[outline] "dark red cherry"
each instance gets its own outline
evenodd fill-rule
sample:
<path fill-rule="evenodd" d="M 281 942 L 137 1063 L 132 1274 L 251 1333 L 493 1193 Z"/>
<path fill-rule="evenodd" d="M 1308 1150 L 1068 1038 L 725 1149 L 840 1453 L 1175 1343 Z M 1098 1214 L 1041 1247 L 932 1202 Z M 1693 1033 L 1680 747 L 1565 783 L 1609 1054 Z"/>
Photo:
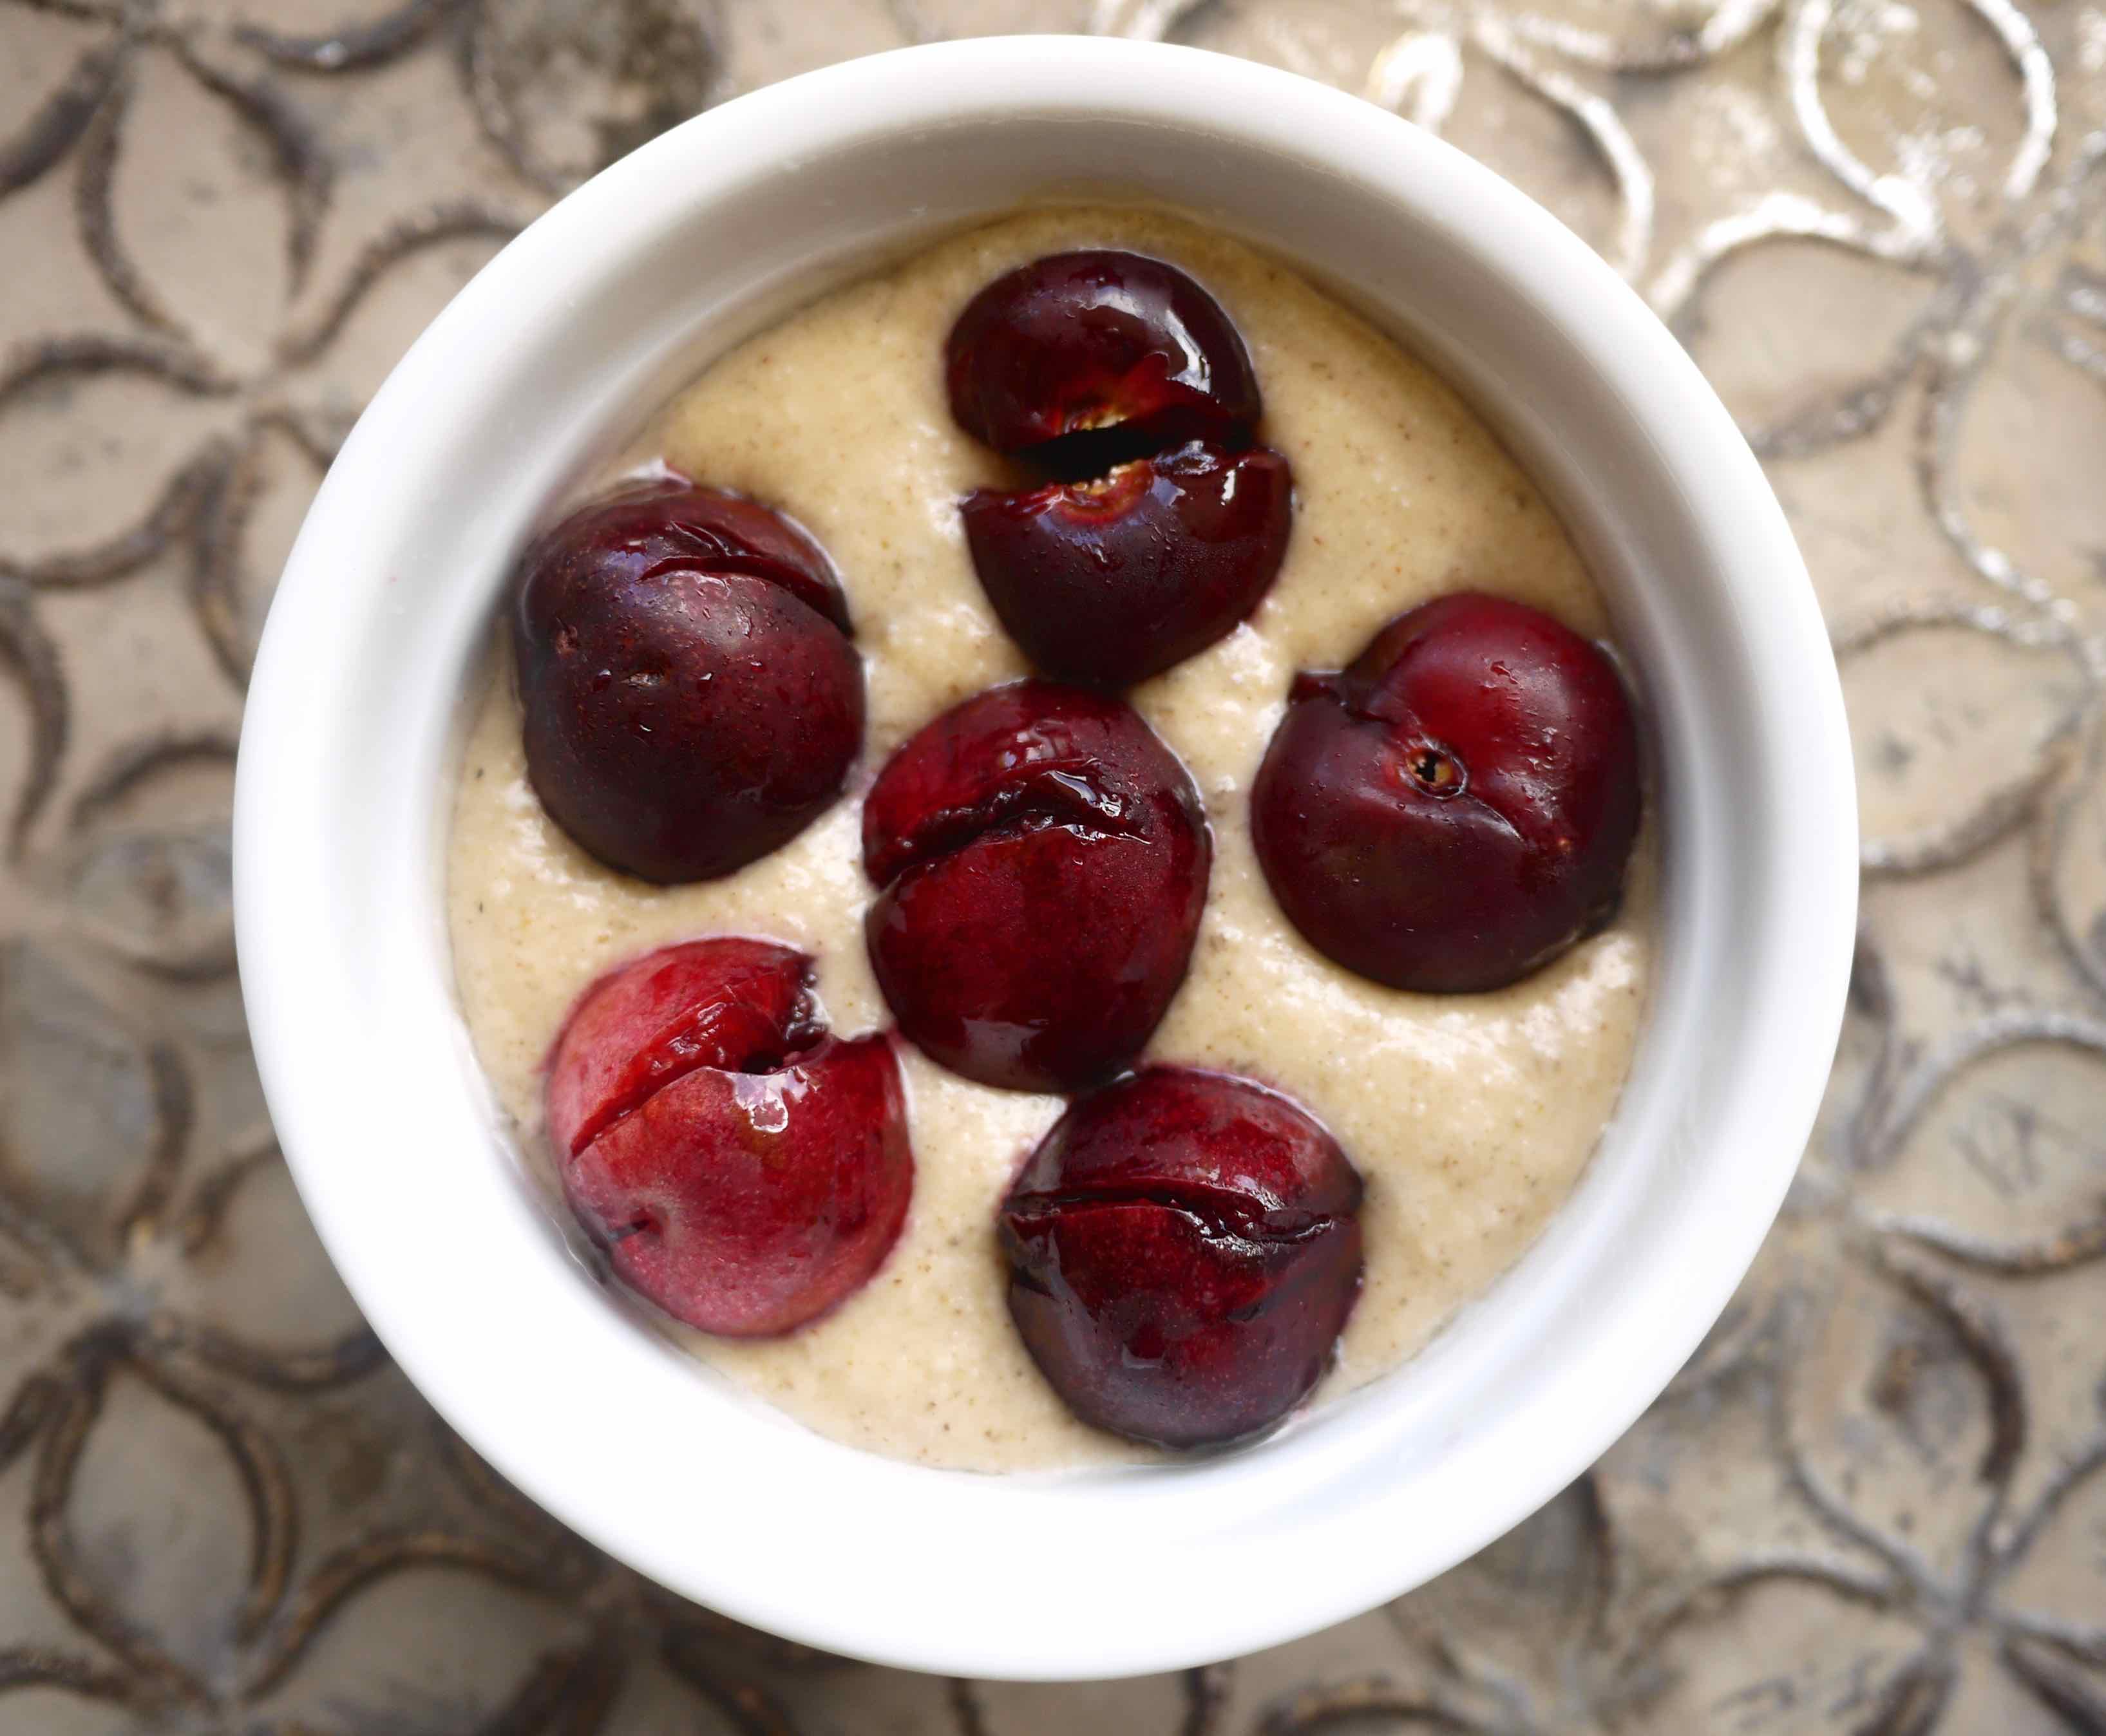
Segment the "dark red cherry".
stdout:
<path fill-rule="evenodd" d="M 864 702 L 862 664 L 849 638 L 847 608 L 830 566 L 810 539 L 770 509 L 741 497 L 672 481 L 630 490 L 583 507 L 537 539 L 523 557 L 513 631 L 529 775 L 547 811 L 581 847 L 611 866 L 650 881 L 675 883 L 728 875 L 786 843 L 834 799 L 863 738 Z"/>
<path fill-rule="evenodd" d="M 896 1056 L 882 1035 L 845 1042 L 829 1036 L 809 995 L 810 960 L 786 947 L 759 940 L 722 937 L 661 949 L 601 978 L 579 1001 L 552 1050 L 546 1089 L 548 1120 L 571 1209 L 625 1284 L 669 1314 L 705 1331 L 736 1337 L 787 1332 L 835 1305 L 869 1279 L 898 1237 L 912 1192 L 913 1165 Z"/>
<path fill-rule="evenodd" d="M 1072 1411 L 1086 1422 L 1135 1439 L 1181 1449 L 1233 1441 L 1273 1425 L 1308 1394 L 1324 1371 L 1358 1293 L 1361 1273 L 1360 1179 L 1329 1134 L 1288 1098 L 1235 1076 L 1186 1069 L 1154 1067 L 1077 1102 L 1033 1152 L 1003 1204 L 1000 1224 L 1012 1317 L 1032 1358 Z"/>
<path fill-rule="evenodd" d="M 1049 255 L 989 283 L 968 305 L 949 333 L 946 378 L 953 416 L 967 433 L 1004 453 L 1021 453 L 1066 436 L 1118 427 L 1158 446 L 1194 438 L 1216 438 L 1250 427 L 1260 416 L 1260 396 L 1249 356 L 1232 322 L 1214 298 L 1183 271 L 1158 260 L 1125 251 L 1087 250 Z"/>
<path fill-rule="evenodd" d="M 1128 705 L 1089 691 L 1031 680 L 989 689 L 939 717 L 898 749 L 879 776 L 864 805 L 865 869 L 880 892 L 866 920 L 875 974 L 903 1034 L 947 1068 L 981 1083 L 1022 1090 L 1067 1092 L 1097 1082 L 1129 1063 L 1159 1022 L 1185 972 L 1204 900 L 1212 851 L 1199 798 L 1186 770 Z"/>
<path fill-rule="evenodd" d="M 1279 906 L 1313 946 L 1351 970 L 1393 987 L 1436 992 L 1486 991 L 1514 982 L 1552 960 L 1613 914 L 1641 813 L 1639 752 L 1631 709 L 1615 668 L 1599 648 L 1540 611 L 1496 597 L 1461 593 L 1436 600 L 1391 621 L 1343 673 L 1300 678 L 1253 786 L 1251 812 L 1255 848 Z"/>
<path fill-rule="evenodd" d="M 1124 687 L 1165 670 L 1218 640 L 1257 607 L 1282 563 L 1291 523 L 1292 477 L 1285 459 L 1265 448 L 1231 454 L 1218 445 L 1193 442 L 1159 456 L 1121 465 L 1100 481 L 1055 484 L 1017 494 L 979 490 L 962 507 L 968 544 L 980 581 L 1005 628 L 1041 670 L 1064 679 Z"/>

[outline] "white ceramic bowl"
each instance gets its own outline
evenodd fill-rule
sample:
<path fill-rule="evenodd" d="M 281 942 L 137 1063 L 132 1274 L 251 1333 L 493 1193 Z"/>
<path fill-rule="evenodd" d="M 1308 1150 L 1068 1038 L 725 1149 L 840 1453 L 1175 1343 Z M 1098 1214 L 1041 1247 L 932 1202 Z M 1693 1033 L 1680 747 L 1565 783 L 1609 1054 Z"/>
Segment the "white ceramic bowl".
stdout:
<path fill-rule="evenodd" d="M 845 1654 L 976 1676 L 1101 1677 L 1184 1666 L 1281 1642 L 1398 1595 L 1491 1541 L 1584 1470 L 1654 1398 L 1721 1311 L 1771 1223 L 1813 1121 L 1838 1032 L 1854 924 L 1856 840 L 1850 749 L 1824 625 L 1779 507 L 1727 414 L 1669 333 L 1592 251 L 1526 197 L 1452 149 L 1369 104 L 1275 69 L 1189 50 L 1063 37 L 958 42 L 842 65 L 738 99 L 642 149 L 555 207 L 464 289 L 386 382 L 332 468 L 290 559 L 264 633 L 241 746 L 235 825 L 241 970 L 263 1083 L 284 1148 L 324 1242 L 387 1348 L 448 1421 L 516 1484 L 593 1541 L 670 1586 L 758 1626 Z M 1431 357 L 1497 427 L 1562 512 L 1607 595 L 1655 723 L 1663 795 L 1665 928 L 1657 999 L 1622 1106 L 1575 1194 L 1517 1268 L 1404 1369 L 1264 1444 L 1188 1465 L 1001 1478 L 924 1470 L 835 1445 L 733 1391 L 614 1305 L 578 1269 L 507 1149 L 455 1005 L 441 906 L 442 848 L 460 699 L 512 558 L 536 513 L 702 361 L 880 255 L 1037 197 L 1085 189 L 1167 200 L 1293 259 Z"/>

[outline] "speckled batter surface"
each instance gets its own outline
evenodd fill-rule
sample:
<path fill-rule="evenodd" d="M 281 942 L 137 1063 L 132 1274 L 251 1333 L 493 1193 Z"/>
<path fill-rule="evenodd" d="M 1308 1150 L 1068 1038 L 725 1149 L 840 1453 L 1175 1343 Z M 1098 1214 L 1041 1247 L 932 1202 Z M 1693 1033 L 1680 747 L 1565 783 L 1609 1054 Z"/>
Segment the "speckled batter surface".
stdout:
<path fill-rule="evenodd" d="M 604 969 L 657 945 L 718 932 L 768 935 L 812 952 L 831 1027 L 852 1035 L 888 1022 L 863 947 L 859 800 L 886 754 L 937 712 L 985 686 L 1027 673 L 974 579 L 954 505 L 966 490 L 1005 479 L 1001 463 L 951 423 L 939 376 L 943 338 L 963 303 L 993 275 L 1042 253 L 1078 246 L 1130 247 L 1178 263 L 1218 297 L 1244 333 L 1266 399 L 1264 437 L 1293 462 L 1297 517 L 1283 573 L 1257 617 L 1208 651 L 1135 691 L 1133 702 L 1191 768 L 1215 830 L 1216 862 L 1192 971 L 1148 1054 L 1248 1074 L 1291 1094 L 1331 1126 L 1365 1178 L 1366 1283 L 1322 1398 L 1394 1368 L 1517 1257 L 1569 1192 L 1614 1107 L 1640 1027 L 1651 962 L 1653 861 L 1642 840 L 1620 918 L 1544 972 L 1494 995 L 1427 998 L 1377 987 L 1322 960 L 1288 928 L 1270 899 L 1248 842 L 1246 795 L 1297 669 L 1338 667 L 1392 615 L 1450 589 L 1481 587 L 1544 607 L 1590 636 L 1606 632 L 1603 605 L 1553 513 L 1477 418 L 1433 373 L 1287 268 L 1241 245 L 1161 213 L 1110 208 L 1036 211 L 964 235 L 821 301 L 717 361 L 664 412 L 632 452 L 782 507 L 819 537 L 841 571 L 868 673 L 868 737 L 844 799 L 789 847 L 724 882 L 661 889 L 613 874 L 576 849 L 544 815 L 526 778 L 517 700 L 505 673 L 491 681 L 468 743 L 450 839 L 450 919 L 460 1000 L 479 1054 L 532 1162 L 548 1163 L 540 1108 L 541 1061 L 571 1002 Z M 992 1227 L 997 1203 L 1021 1157 L 1059 1115 L 1060 1101 L 972 1085 L 903 1048 L 917 1169 L 907 1229 L 876 1278 L 832 1315 L 781 1341 L 740 1344 L 682 1334 L 697 1355 L 819 1430 L 861 1447 L 931 1464 L 992 1470 L 1060 1465 L 1138 1453 L 1073 1421 L 1026 1358 L 1009 1324 Z"/>

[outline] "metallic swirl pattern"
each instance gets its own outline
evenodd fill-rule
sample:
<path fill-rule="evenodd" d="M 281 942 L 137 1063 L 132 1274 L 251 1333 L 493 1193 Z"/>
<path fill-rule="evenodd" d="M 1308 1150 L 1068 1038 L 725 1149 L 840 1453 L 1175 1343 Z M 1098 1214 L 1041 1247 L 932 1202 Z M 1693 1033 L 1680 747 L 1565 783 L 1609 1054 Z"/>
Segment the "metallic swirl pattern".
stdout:
<path fill-rule="evenodd" d="M 0 1729 L 329 1736 L 641 1736 L 691 1729 L 766 1736 L 1051 1736 L 1079 1729 L 1205 1736 L 1436 1731 L 1485 1736 L 2027 1736 L 2106 1732 L 2106 11 L 2088 0 L 0 0 Z M 927 1680 L 814 1655 L 664 1596 L 525 1505 L 448 1434 L 386 1362 L 308 1233 L 262 1114 L 232 973 L 226 825 L 234 738 L 261 611 L 306 503 L 365 396 L 450 290 L 552 197 L 647 136 L 734 92 L 843 56 L 968 31 L 1024 28 L 1165 36 L 1270 60 L 1355 91 L 1486 159 L 1585 234 L 1668 320 L 1717 383 L 1765 462 L 1805 548 L 1844 666 L 1865 808 L 1866 893 L 1852 1010 L 1826 1110 L 1783 1219 L 1729 1313 L 1659 1404 L 1584 1480 L 1483 1555 L 1390 1608 L 1278 1652 L 1165 1680 L 1044 1689 Z"/>

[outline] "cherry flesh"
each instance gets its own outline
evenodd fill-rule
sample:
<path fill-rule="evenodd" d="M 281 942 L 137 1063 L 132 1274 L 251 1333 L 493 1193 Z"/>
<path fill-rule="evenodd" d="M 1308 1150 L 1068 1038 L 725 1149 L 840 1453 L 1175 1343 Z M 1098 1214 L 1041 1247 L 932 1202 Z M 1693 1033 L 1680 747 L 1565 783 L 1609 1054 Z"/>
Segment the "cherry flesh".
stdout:
<path fill-rule="evenodd" d="M 1151 1068 L 1076 1102 L 1030 1157 L 1001 1209 L 1000 1237 L 1010 1271 L 1009 1303 L 1013 1319 L 1037 1366 L 1083 1421 L 1132 1438 L 1179 1449 L 1226 1443 L 1264 1430 L 1288 1412 L 1320 1380 L 1359 1291 L 1361 1272 L 1360 1179 L 1330 1134 L 1288 1098 L 1233 1076 L 1181 1068 Z"/>
<path fill-rule="evenodd" d="M 547 1117 L 571 1207 L 624 1283 L 672 1317 L 713 1335 L 754 1337 L 785 1333 L 833 1307 L 869 1279 L 898 1237 L 912 1193 L 913 1165 L 897 1058 L 885 1036 L 844 1040 L 828 1035 L 810 994 L 811 960 L 784 946 L 743 937 L 716 937 L 661 949 L 602 977 L 578 1001 L 552 1051 L 546 1085 Z"/>
<path fill-rule="evenodd" d="M 1018 454 L 1065 437 L 1116 427 L 1160 445 L 1223 436 L 1254 423 L 1261 412 L 1257 383 L 1242 338 L 1219 303 L 1186 274 L 1160 261 L 1125 251 L 1083 250 L 1048 256 L 1015 269 L 985 286 L 969 303 L 948 335 L 945 374 L 952 414 L 961 428 L 997 451 Z"/>
<path fill-rule="evenodd" d="M 1232 454 L 1219 445 L 1198 442 L 1119 467 L 1098 482 L 1055 483 L 1021 493 L 978 490 L 961 508 L 969 547 L 980 581 L 1006 629 L 1041 671 L 1064 679 L 1126 686 L 1162 672 L 1212 644 L 1257 608 L 1285 554 L 1291 517 L 1292 477 L 1285 459 L 1265 448 Z"/>
<path fill-rule="evenodd" d="M 1436 599 L 1391 621 L 1342 673 L 1300 678 L 1253 785 L 1251 814 L 1255 848 L 1279 907 L 1315 948 L 1353 972 L 1395 988 L 1467 993 L 1504 987 L 1547 964 L 1613 914 L 1641 813 L 1638 741 L 1629 700 L 1614 666 L 1600 649 L 1541 611 L 1506 599 L 1465 592 Z"/>
<path fill-rule="evenodd" d="M 529 775 L 544 808 L 581 847 L 610 866 L 649 881 L 676 883 L 727 875 L 786 843 L 834 800 L 863 740 L 863 678 L 840 588 L 819 548 L 773 511 L 745 498 L 674 481 L 627 490 L 579 509 L 537 539 L 523 559 L 513 634 Z"/>
<path fill-rule="evenodd" d="M 1184 767 L 1130 707 L 1110 696 L 1037 680 L 991 688 L 942 715 L 900 747 L 880 773 L 865 803 L 863 839 L 866 870 L 880 892 L 866 920 L 875 974 L 903 1034 L 945 1067 L 984 1085 L 1031 1091 L 1072 1091 L 1098 1082 L 1127 1064 L 1158 1024 L 1185 972 L 1205 897 L 1212 849 L 1198 795 Z"/>

